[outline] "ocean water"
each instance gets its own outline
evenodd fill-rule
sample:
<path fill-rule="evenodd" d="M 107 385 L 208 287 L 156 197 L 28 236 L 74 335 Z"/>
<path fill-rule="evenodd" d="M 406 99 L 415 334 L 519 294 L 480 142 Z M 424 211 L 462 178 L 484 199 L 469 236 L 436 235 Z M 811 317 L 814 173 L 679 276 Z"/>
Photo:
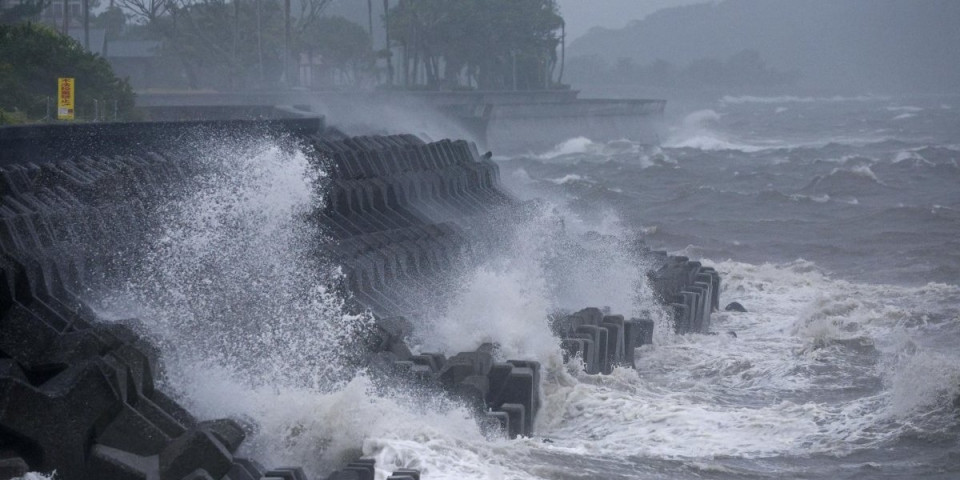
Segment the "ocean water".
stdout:
<path fill-rule="evenodd" d="M 426 479 L 575 479 L 960 478 L 960 349 L 960 97 L 731 97 L 671 107 L 660 146 L 572 138 L 549 151 L 497 158 L 505 186 L 522 199 L 541 198 L 524 221 L 508 229 L 502 251 L 456 279 L 410 340 L 415 350 L 454 353 L 494 341 L 505 358 L 533 358 L 543 363 L 542 402 L 535 437 L 512 440 L 486 437 L 464 406 L 392 385 L 380 385 L 364 372 L 349 370 L 352 331 L 369 318 L 346 314 L 334 287 L 341 271 L 322 251 L 324 232 L 309 221 L 309 211 L 323 202 L 322 176 L 296 147 L 259 140 L 201 150 L 202 175 L 164 202 L 145 258 L 137 260 L 136 275 L 101 294 L 100 308 L 121 317 L 137 315 L 163 350 L 167 388 L 202 418 L 229 416 L 244 419 L 254 431 L 240 452 L 269 465 L 303 465 L 312 476 L 324 475 L 359 455 L 377 459 L 379 479 L 397 467 L 419 468 Z M 722 273 L 721 305 L 739 301 L 749 312 L 714 314 L 711 335 L 673 336 L 627 246 L 639 237 L 655 248 L 702 259 Z M 659 321 L 654 345 L 639 349 L 635 368 L 618 368 L 609 376 L 585 376 L 576 364 L 564 365 L 546 319 L 552 311 L 604 305 L 623 315 L 647 313 Z"/>

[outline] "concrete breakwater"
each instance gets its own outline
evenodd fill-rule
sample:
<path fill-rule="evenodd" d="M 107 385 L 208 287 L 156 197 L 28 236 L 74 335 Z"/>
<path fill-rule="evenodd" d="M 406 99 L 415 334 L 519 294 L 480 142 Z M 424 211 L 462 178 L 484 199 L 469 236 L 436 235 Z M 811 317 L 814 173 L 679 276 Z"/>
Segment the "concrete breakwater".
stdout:
<path fill-rule="evenodd" d="M 465 141 L 424 142 L 414 136 L 348 137 L 316 120 L 266 122 L 211 122 L 23 127 L 0 130 L 0 403 L 0 478 L 14 477 L 27 471 L 56 472 L 62 479 L 215 479 L 306 478 L 298 467 L 268 468 L 235 455 L 251 427 L 235 420 L 199 420 L 156 385 L 164 374 L 160 352 L 145 337 L 137 319 L 107 320 L 89 306 L 87 285 L 96 279 L 118 275 L 125 267 L 112 261 L 116 250 L 135 257 L 149 230 L 154 204 L 168 187 L 187 180 L 197 171 L 190 158 L 199 143 L 253 135 L 292 137 L 325 170 L 325 203 L 314 215 L 332 240 L 329 254 L 342 266 L 353 309 L 372 312 L 374 321 L 358 343 L 364 346 L 357 365 L 386 378 L 418 385 L 462 399 L 491 431 L 513 436 L 532 435 L 540 403 L 540 364 L 526 359 L 500 360 L 495 344 L 478 345 L 476 350 L 451 355 L 412 351 L 406 343 L 420 310 L 416 293 L 445 288 L 444 277 L 496 249 L 495 226 L 525 207 L 499 186 L 498 166 Z M 635 347 L 652 342 L 653 322 L 650 318 L 629 319 L 593 308 L 552 318 L 551 325 L 567 358 L 579 357 L 589 373 L 608 373 L 615 365 L 633 365 Z M 646 259 L 656 293 L 670 308 L 677 333 L 705 332 L 718 303 L 719 275 L 695 261 L 650 250 L 636 241 L 636 251 Z M 340 479 L 372 479 L 378 467 L 360 458 L 329 477 Z M 394 480 L 419 478 L 418 471 L 393 470 Z"/>

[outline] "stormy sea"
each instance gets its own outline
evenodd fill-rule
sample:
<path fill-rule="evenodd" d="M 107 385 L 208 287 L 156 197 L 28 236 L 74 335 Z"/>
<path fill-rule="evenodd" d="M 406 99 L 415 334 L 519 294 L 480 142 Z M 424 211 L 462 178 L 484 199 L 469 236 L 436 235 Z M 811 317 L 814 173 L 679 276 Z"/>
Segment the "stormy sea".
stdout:
<path fill-rule="evenodd" d="M 493 342 L 503 357 L 540 360 L 543 402 L 533 437 L 508 440 L 481 429 L 468 408 L 444 396 L 427 397 L 350 368 L 352 326 L 363 323 L 334 284 L 342 273 L 313 240 L 324 232 L 308 219 L 323 197 L 323 176 L 297 147 L 251 139 L 206 148 L 198 154 L 206 173 L 158 206 L 160 225 L 137 257 L 135 275 L 95 290 L 101 314 L 140 317 L 160 349 L 167 373 L 161 383 L 201 418 L 240 417 L 251 430 L 240 454 L 274 465 L 303 465 L 311 476 L 325 475 L 359 455 L 376 459 L 381 479 L 394 467 L 420 468 L 425 479 L 759 479 L 960 478 L 960 159 L 960 97 L 725 97 L 705 102 L 669 104 L 658 145 L 573 137 L 549 151 L 495 156 L 505 188 L 529 205 L 524 221 L 504 228 L 501 251 L 451 279 L 444 295 L 417 300 L 427 305 L 409 342 L 415 351 L 455 353 Z M 630 261 L 628 245 L 636 241 L 712 265 L 722 274 L 721 311 L 713 315 L 710 334 L 675 335 L 649 287 L 643 266 Z M 576 360 L 565 365 L 548 316 L 589 306 L 608 307 L 615 313 L 659 319 L 653 343 L 638 349 L 635 368 L 618 367 L 609 375 L 585 375 Z M 729 302 L 739 302 L 747 312 L 722 311 Z"/>

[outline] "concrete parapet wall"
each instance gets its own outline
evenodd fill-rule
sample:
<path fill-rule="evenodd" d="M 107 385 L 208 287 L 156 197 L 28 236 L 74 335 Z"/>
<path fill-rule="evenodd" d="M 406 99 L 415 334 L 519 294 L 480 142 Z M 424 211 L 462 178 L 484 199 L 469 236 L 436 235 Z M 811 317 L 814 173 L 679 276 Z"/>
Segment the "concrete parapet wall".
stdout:
<path fill-rule="evenodd" d="M 337 118 L 345 124 L 360 125 L 362 132 L 395 132 L 398 115 L 415 123 L 425 121 L 431 131 L 442 130 L 446 135 L 469 136 L 488 149 L 512 153 L 547 149 L 569 138 L 584 136 L 596 141 L 615 140 L 625 138 L 646 143 L 658 143 L 659 124 L 666 102 L 662 100 L 579 99 L 577 90 L 543 90 L 539 91 L 451 91 L 447 92 L 389 91 L 353 92 L 306 91 L 225 93 L 211 92 L 182 92 L 168 93 L 144 92 L 138 95 L 137 104 L 154 120 L 182 120 L 206 118 L 275 118 L 274 105 L 296 105 Z M 382 118 L 377 116 L 386 112 L 392 113 Z"/>

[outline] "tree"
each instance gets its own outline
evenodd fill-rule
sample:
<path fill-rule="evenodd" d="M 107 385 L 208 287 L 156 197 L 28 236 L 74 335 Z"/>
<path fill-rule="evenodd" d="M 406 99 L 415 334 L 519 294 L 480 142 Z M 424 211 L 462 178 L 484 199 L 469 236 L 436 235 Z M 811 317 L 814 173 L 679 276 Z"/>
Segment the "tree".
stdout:
<path fill-rule="evenodd" d="M 135 22 L 147 25 L 154 25 L 158 19 L 175 11 L 180 5 L 181 0 L 116 0 L 116 5 L 120 8 L 129 13 L 131 17 Z"/>
<path fill-rule="evenodd" d="M 21 0 L 16 4 L 0 10 L 0 24 L 12 24 L 27 20 L 34 20 L 39 17 L 40 13 L 51 4 L 52 0 Z"/>
<path fill-rule="evenodd" d="M 404 53 L 403 79 L 408 86 L 423 85 L 434 88 L 464 85 L 485 89 L 534 89 L 551 87 L 558 60 L 557 54 L 563 22 L 555 0 L 405 0 L 391 10 L 388 19 L 390 34 Z"/>
<path fill-rule="evenodd" d="M 111 108 L 116 101 L 118 116 L 125 118 L 132 114 L 134 105 L 134 95 L 128 81 L 117 78 L 106 60 L 85 50 L 80 43 L 45 26 L 31 23 L 24 23 L 15 25 L 0 25 L 0 110 L 21 112 L 29 118 L 38 119 L 44 117 L 47 112 L 48 101 L 55 101 L 57 94 L 57 77 L 74 77 L 76 82 L 76 110 L 79 118 L 93 119 L 96 103 Z"/>
<path fill-rule="evenodd" d="M 126 16 L 119 7 L 113 6 L 107 8 L 99 14 L 94 16 L 91 23 L 96 28 L 101 28 L 105 30 L 108 39 L 115 39 L 119 38 L 124 29 L 126 22 Z"/>
<path fill-rule="evenodd" d="M 298 0 L 296 12 L 287 12 L 292 2 L 278 0 L 116 0 L 148 37 L 163 42 L 159 53 L 167 61 L 175 59 L 186 78 L 186 86 L 193 88 L 243 89 L 250 86 L 265 87 L 280 85 L 289 64 L 288 57 L 295 58 L 295 46 L 303 44 L 302 37 L 320 20 L 323 12 L 334 0 Z"/>
<path fill-rule="evenodd" d="M 311 56 L 317 54 L 321 55 L 323 67 L 333 76 L 332 82 L 355 85 L 361 83 L 372 70 L 374 58 L 369 34 L 363 27 L 342 17 L 335 16 L 322 18 L 304 32 L 297 49 Z"/>

